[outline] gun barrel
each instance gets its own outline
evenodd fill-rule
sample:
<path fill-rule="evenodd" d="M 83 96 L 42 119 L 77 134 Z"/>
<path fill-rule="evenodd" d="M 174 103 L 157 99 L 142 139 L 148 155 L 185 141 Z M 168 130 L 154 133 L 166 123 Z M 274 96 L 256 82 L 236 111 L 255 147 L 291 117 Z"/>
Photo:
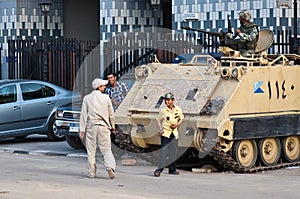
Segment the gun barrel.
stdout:
<path fill-rule="evenodd" d="M 212 36 L 219 37 L 223 37 L 223 35 L 221 33 L 217 32 L 212 32 L 199 29 L 189 28 L 191 27 L 185 26 L 181 26 L 181 28 L 187 30 L 191 30 L 207 34 Z"/>

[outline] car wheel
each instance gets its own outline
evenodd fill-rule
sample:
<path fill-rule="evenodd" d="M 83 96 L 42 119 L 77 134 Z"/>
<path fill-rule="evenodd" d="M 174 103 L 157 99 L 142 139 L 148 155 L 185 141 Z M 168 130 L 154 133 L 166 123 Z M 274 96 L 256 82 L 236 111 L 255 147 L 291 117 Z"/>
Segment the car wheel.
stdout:
<path fill-rule="evenodd" d="M 85 148 L 80 138 L 78 137 L 66 135 L 66 140 L 67 142 L 72 148 L 77 149 L 81 149 Z"/>
<path fill-rule="evenodd" d="M 47 135 L 48 139 L 52 141 L 61 141 L 65 140 L 65 136 L 57 131 L 56 124 L 55 125 L 55 120 L 54 116 L 51 116 L 48 126 L 48 130 Z"/>

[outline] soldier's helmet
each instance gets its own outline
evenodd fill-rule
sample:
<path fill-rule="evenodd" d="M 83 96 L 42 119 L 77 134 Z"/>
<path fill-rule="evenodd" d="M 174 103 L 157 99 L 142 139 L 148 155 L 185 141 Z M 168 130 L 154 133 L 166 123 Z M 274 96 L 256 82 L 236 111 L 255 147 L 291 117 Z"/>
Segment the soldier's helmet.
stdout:
<path fill-rule="evenodd" d="M 247 10 L 243 10 L 239 12 L 239 17 L 244 19 L 245 20 L 249 22 L 251 19 L 251 15 L 249 11 Z"/>

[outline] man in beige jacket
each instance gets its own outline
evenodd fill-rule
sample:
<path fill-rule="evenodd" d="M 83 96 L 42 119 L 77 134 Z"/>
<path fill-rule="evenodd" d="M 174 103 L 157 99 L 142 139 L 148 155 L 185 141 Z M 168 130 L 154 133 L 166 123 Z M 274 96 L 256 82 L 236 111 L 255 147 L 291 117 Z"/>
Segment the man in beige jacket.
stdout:
<path fill-rule="evenodd" d="M 108 81 L 97 78 L 92 82 L 93 91 L 89 94 L 84 97 L 81 111 L 80 120 L 80 135 L 79 135 L 81 139 L 86 138 L 86 146 L 88 158 L 88 177 L 93 178 L 96 176 L 96 155 L 97 148 L 98 146 L 104 157 L 104 164 L 110 178 L 113 179 L 115 175 L 116 162 L 111 149 L 111 140 L 110 138 L 111 130 L 115 131 L 114 112 L 113 107 L 109 96 L 103 93 L 107 85 Z"/>

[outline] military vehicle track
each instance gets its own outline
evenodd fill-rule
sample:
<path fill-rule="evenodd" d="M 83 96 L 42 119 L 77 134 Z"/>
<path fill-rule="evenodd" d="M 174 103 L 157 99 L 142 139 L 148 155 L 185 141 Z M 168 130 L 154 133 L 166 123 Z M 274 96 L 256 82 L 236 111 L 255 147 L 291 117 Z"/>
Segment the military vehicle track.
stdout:
<path fill-rule="evenodd" d="M 239 165 L 231 156 L 226 153 L 222 151 L 220 147 L 216 147 L 208 154 L 210 155 L 221 165 L 226 169 L 229 170 L 239 173 L 252 173 L 264 171 L 269 170 L 281 169 L 290 166 L 296 166 L 300 165 L 300 161 L 289 163 L 284 163 L 280 162 L 277 164 L 273 166 L 264 166 L 258 165 L 250 169 L 247 169 Z"/>
<path fill-rule="evenodd" d="M 220 147 L 216 146 L 210 151 L 209 155 L 213 157 L 214 160 L 226 170 L 233 171 L 237 173 L 254 173 L 269 170 L 273 170 L 285 168 L 289 166 L 298 166 L 300 165 L 300 161 L 289 163 L 283 163 L 282 161 L 277 164 L 273 166 L 267 166 L 257 165 L 251 169 L 247 169 L 238 164 L 236 160 L 234 160 L 231 156 L 226 153 L 222 151 Z M 148 153 L 152 150 L 140 148 L 135 146 L 131 140 L 130 134 L 118 132 L 116 135 L 115 144 L 120 148 L 129 152 L 133 152 L 137 156 L 143 159 L 144 160 L 154 163 L 156 162 L 156 157 L 154 157 L 153 153 Z"/>

